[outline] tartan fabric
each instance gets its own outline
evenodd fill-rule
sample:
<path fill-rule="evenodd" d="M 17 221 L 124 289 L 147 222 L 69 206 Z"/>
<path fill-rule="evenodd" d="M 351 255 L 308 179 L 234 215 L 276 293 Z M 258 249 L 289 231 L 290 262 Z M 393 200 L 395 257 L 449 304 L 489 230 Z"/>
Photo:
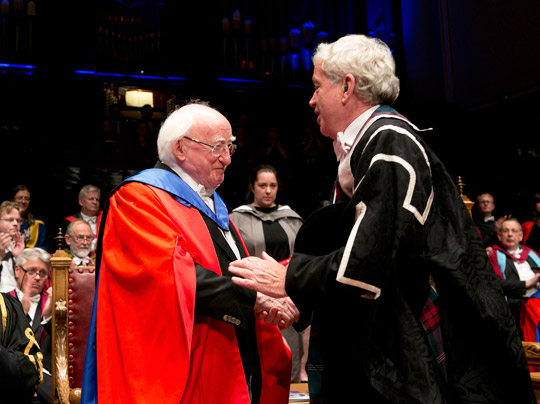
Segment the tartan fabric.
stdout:
<path fill-rule="evenodd" d="M 423 308 L 420 320 L 426 334 L 428 342 L 440 370 L 443 375 L 445 380 L 447 380 L 446 360 L 442 336 L 440 320 L 438 296 L 434 288 L 430 286 L 430 292 Z"/>

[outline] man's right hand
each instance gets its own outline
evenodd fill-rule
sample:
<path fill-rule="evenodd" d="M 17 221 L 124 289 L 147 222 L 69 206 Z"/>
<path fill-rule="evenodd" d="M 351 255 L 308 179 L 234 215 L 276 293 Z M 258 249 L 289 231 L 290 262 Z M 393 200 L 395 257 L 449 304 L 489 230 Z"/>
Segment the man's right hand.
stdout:
<path fill-rule="evenodd" d="M 4 258 L 6 254 L 6 249 L 12 245 L 12 238 L 10 234 L 8 233 L 0 233 L 0 260 Z"/>
<path fill-rule="evenodd" d="M 537 287 L 537 285 L 540 281 L 540 273 L 535 273 L 535 275 L 531 278 L 529 280 L 525 281 L 525 287 L 528 289 L 533 287 Z"/>
<path fill-rule="evenodd" d="M 292 301 L 289 297 L 279 298 L 273 298 L 258 292 L 254 308 L 255 314 L 260 318 L 271 324 L 276 325 L 281 329 L 287 328 L 298 321 L 300 313 Z"/>

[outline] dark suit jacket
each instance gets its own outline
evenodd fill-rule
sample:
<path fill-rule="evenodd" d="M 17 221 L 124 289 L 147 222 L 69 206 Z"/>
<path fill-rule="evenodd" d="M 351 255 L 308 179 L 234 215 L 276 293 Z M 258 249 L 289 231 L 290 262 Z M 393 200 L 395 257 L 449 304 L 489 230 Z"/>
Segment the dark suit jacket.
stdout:
<path fill-rule="evenodd" d="M 257 402 L 260 392 L 262 380 L 255 331 L 255 319 L 253 308 L 256 297 L 256 292 L 236 285 L 230 280 L 231 275 L 228 270 L 229 263 L 237 259 L 218 226 L 209 218 L 202 214 L 211 236 L 223 276 L 218 276 L 212 271 L 205 269 L 196 263 L 197 279 L 197 285 L 195 305 L 195 313 L 236 324 L 235 329 L 245 373 L 246 380 L 251 382 L 252 402 Z M 235 241 L 242 258 L 246 256 L 238 235 L 232 226 L 230 226 L 231 234 Z"/>

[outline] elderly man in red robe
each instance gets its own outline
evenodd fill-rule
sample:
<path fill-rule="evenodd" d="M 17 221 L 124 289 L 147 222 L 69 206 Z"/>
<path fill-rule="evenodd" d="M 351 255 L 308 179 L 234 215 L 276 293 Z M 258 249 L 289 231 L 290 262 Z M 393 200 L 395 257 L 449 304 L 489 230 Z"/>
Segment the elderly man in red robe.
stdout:
<path fill-rule="evenodd" d="M 226 206 L 215 190 L 221 184 L 235 148 L 231 126 L 225 117 L 214 109 L 202 104 L 189 104 L 175 111 L 162 125 L 158 139 L 159 163 L 129 179 L 113 192 L 107 203 L 99 237 L 97 261 L 100 266 L 82 389 L 82 403 L 187 403 L 273 404 L 287 402 L 290 376 L 290 353 L 283 343 L 279 329 L 289 326 L 298 319 L 298 312 L 290 299 L 273 299 L 234 284 L 228 273 L 228 263 L 246 255 L 244 245 L 229 219 Z"/>

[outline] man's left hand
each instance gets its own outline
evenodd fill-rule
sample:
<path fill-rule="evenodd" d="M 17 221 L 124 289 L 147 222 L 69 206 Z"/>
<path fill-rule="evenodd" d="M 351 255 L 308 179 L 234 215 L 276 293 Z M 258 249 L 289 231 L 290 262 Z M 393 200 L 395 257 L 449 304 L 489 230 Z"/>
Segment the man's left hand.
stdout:
<path fill-rule="evenodd" d="M 229 269 L 230 272 L 239 276 L 233 276 L 232 280 L 235 284 L 255 290 L 268 296 L 279 298 L 286 297 L 285 284 L 286 268 L 266 253 L 262 252 L 262 259 L 257 257 L 249 257 L 239 260 L 231 262 Z"/>

